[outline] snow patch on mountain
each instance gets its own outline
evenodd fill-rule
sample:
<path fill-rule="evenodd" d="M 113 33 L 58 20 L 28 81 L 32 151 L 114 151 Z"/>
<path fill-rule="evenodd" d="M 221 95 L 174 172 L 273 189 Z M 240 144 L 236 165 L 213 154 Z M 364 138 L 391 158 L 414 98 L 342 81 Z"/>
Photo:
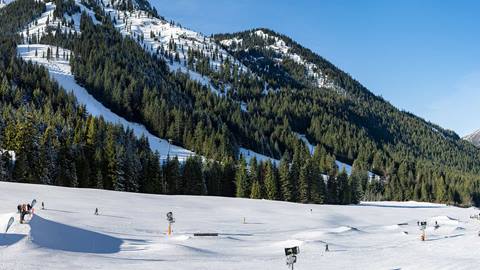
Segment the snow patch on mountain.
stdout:
<path fill-rule="evenodd" d="M 11 160 L 15 162 L 16 160 L 16 155 L 15 151 L 10 150 L 0 149 L 0 156 L 3 155 L 7 154 L 10 158 Z"/>
<path fill-rule="evenodd" d="M 76 0 L 75 3 L 80 9 L 80 12 L 75 13 L 70 16 L 68 14 L 64 14 L 64 18 L 67 24 L 63 24 L 61 19 L 55 17 L 54 13 L 56 6 L 53 2 L 46 2 L 46 11 L 42 13 L 40 17 L 28 24 L 19 34 L 24 38 L 24 43 L 30 43 L 35 40 L 38 42 L 47 32 L 49 30 L 55 35 L 56 30 L 59 25 L 62 33 L 80 33 L 80 20 L 82 12 L 86 12 L 92 19 L 95 24 L 102 24 L 95 17 L 93 11 L 83 5 L 80 0 Z M 68 24 L 73 21 L 73 25 Z"/>
<path fill-rule="evenodd" d="M 33 44 L 29 45 L 19 45 L 17 50 L 19 54 L 23 59 L 43 66 L 47 68 L 51 77 L 59 83 L 64 89 L 73 93 L 80 104 L 84 104 L 88 112 L 94 116 L 102 117 L 108 122 L 124 125 L 122 127 L 131 129 L 137 137 L 146 136 L 149 142 L 152 151 L 159 151 L 161 161 L 167 159 L 168 155 L 171 157 L 177 157 L 182 162 L 195 153 L 175 145 L 170 144 L 167 140 L 161 139 L 152 134 L 141 124 L 130 122 L 114 113 L 99 102 L 84 88 L 77 84 L 71 71 L 70 62 L 62 57 L 58 58 L 53 57 L 49 60 L 42 58 L 43 53 L 44 55 L 49 47 L 54 52 L 57 47 L 39 44 Z M 63 51 L 67 55 L 72 55 L 68 49 L 59 48 L 59 55 L 63 56 Z M 37 56 L 34 55 L 37 51 Z"/>
<path fill-rule="evenodd" d="M 305 67 L 307 74 L 314 82 L 317 87 L 330 89 L 335 91 L 344 95 L 347 91 L 340 87 L 332 80 L 316 65 L 306 60 L 301 56 L 293 52 L 292 47 L 288 46 L 284 40 L 277 36 L 271 35 L 260 29 L 251 33 L 251 35 L 255 35 L 265 40 L 267 44 L 265 48 L 276 53 L 279 57 L 273 59 L 279 63 L 287 59 L 291 59 L 296 63 Z M 243 40 L 236 37 L 222 40 L 219 42 L 233 51 L 238 50 L 237 46 L 242 45 Z"/>
<path fill-rule="evenodd" d="M 267 46 L 267 48 L 276 52 L 281 55 L 285 58 L 289 58 L 298 64 L 303 65 L 306 69 L 309 76 L 316 81 L 317 87 L 331 89 L 345 94 L 345 90 L 338 86 L 324 74 L 320 68 L 316 65 L 303 59 L 300 55 L 290 52 L 292 51 L 291 47 L 286 45 L 285 41 L 278 37 L 270 35 L 261 30 L 258 30 L 253 33 L 259 36 L 266 40 L 273 38 L 276 41 L 272 44 Z"/>
<path fill-rule="evenodd" d="M 313 155 L 315 150 L 316 146 L 310 143 L 305 134 L 295 133 L 300 140 L 305 143 L 305 144 L 309 151 L 311 155 Z M 334 160 L 339 170 L 340 171 L 344 170 L 346 171 L 348 175 L 350 175 L 352 171 L 352 166 L 349 164 L 342 162 L 338 160 Z M 380 180 L 381 178 L 380 176 L 370 171 L 368 171 L 368 175 L 370 180 Z"/>
<path fill-rule="evenodd" d="M 12 2 L 16 1 L 14 0 L 0 0 L 0 9 L 9 4 Z"/>
<path fill-rule="evenodd" d="M 244 158 L 247 164 L 249 164 L 251 159 L 255 157 L 258 163 L 263 162 L 270 162 L 274 165 L 278 167 L 280 163 L 280 160 L 258 153 L 252 150 L 246 148 L 240 147 L 239 150 L 239 155 Z"/>
<path fill-rule="evenodd" d="M 470 134 L 463 137 L 463 139 L 473 144 L 478 147 L 480 147 L 480 130 L 476 130 L 476 131 Z"/>
<path fill-rule="evenodd" d="M 110 5 L 109 1 L 103 0 L 105 11 L 110 17 L 116 28 L 122 35 L 130 37 L 136 41 L 148 52 L 164 59 L 169 67 L 171 72 L 181 72 L 189 75 L 191 79 L 196 81 L 208 87 L 214 93 L 218 95 L 224 95 L 224 92 L 213 85 L 208 77 L 203 75 L 189 67 L 188 62 L 191 61 L 195 65 L 198 59 L 189 59 L 188 50 L 200 51 L 203 55 L 211 59 L 209 63 L 210 69 L 220 73 L 222 63 L 222 59 L 229 59 L 230 62 L 238 66 L 241 72 L 247 72 L 247 68 L 229 54 L 212 39 L 201 34 L 178 25 L 153 16 L 148 12 L 136 9 L 132 11 L 121 11 L 115 8 L 115 5 Z"/>

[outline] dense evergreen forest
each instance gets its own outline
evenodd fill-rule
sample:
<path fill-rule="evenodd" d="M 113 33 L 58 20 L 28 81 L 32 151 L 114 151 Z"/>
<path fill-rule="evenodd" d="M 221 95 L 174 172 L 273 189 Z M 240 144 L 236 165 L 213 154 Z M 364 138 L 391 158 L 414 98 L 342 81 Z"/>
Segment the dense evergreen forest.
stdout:
<path fill-rule="evenodd" d="M 0 148 L 16 152 L 15 161 L 5 153 L 0 157 L 0 180 L 152 193 L 231 196 L 313 203 L 350 204 L 362 200 L 416 200 L 445 202 L 468 205 L 480 203 L 480 152 L 455 134 L 398 109 L 371 93 L 356 81 L 324 59 L 286 37 L 265 29 L 270 36 L 281 38 L 298 54 L 322 69 L 342 91 L 316 87 L 306 73 L 304 67 L 285 58 L 279 65 L 275 58 L 281 57 L 267 48 L 274 40 L 252 35 L 252 31 L 214 36 L 219 41 L 229 38 L 241 38 L 244 42 L 225 48 L 251 71 L 245 72 L 226 57 L 220 70 L 210 69 L 210 59 L 201 51 L 189 51 L 185 66 L 211 78 L 213 84 L 221 88 L 231 88 L 222 95 L 216 95 L 209 88 L 181 73 L 170 73 L 166 61 L 181 61 L 164 50 L 149 54 L 142 45 L 141 36 L 123 37 L 114 27 L 109 17 L 95 1 L 83 1 L 96 12 L 96 18 L 103 23 L 97 26 L 85 12 L 81 17 L 80 33 L 63 33 L 53 26 L 39 42 L 71 49 L 73 54 L 70 60 L 75 79 L 108 108 L 129 120 L 141 123 L 159 137 L 172 139 L 174 143 L 201 154 L 180 163 L 175 157 L 160 163 L 159 154 L 151 151 L 146 138 L 136 138 L 131 131 L 89 115 L 85 108 L 48 77 L 48 70 L 25 62 L 16 56 L 16 45 L 24 39 L 13 34 L 40 15 L 46 6 L 33 0 L 18 0 L 0 10 L 0 106 Z M 240 146 L 280 159 L 279 165 L 251 160 L 249 164 L 237 154 Z M 56 0 L 55 16 L 78 11 L 73 1 Z M 305 134 L 309 141 L 318 145 L 312 155 L 296 134 Z M 351 175 L 337 169 L 336 159 L 353 165 Z M 132 1 L 121 1 L 118 5 L 126 10 L 134 8 Z M 136 6 L 158 16 L 147 2 Z M 265 93 L 264 81 L 277 90 Z M 247 102 L 247 110 L 242 110 L 238 102 Z M 374 179 L 369 171 L 380 176 Z M 169 46 L 176 46 L 173 40 Z"/>

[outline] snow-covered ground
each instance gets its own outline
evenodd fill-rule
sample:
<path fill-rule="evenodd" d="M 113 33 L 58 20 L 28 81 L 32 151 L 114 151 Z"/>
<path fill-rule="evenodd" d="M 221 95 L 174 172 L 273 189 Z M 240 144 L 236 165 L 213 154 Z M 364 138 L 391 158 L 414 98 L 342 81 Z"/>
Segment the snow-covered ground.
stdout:
<path fill-rule="evenodd" d="M 86 89 L 77 84 L 71 72 L 69 61 L 63 58 L 64 52 L 66 56 L 72 53 L 68 50 L 59 47 L 59 58 L 56 58 L 56 47 L 52 46 L 37 44 L 30 45 L 19 45 L 17 50 L 19 54 L 24 60 L 39 64 L 47 68 L 52 78 L 58 82 L 65 90 L 70 91 L 75 95 L 80 104 L 85 104 L 88 112 L 93 115 L 98 117 L 102 116 L 107 122 L 122 124 L 125 128 L 129 128 L 133 130 L 136 136 L 140 137 L 144 135 L 148 138 L 151 149 L 160 153 L 160 159 L 164 161 L 170 153 L 170 157 L 177 156 L 181 162 L 195 153 L 177 146 L 169 144 L 168 140 L 160 139 L 152 134 L 142 125 L 130 122 L 114 113 L 88 93 Z M 53 56 L 50 60 L 46 60 L 47 50 L 50 47 Z M 45 58 L 41 57 L 45 54 Z"/>
<path fill-rule="evenodd" d="M 480 252 L 478 246 L 480 221 L 469 218 L 473 214 L 478 214 L 478 208 L 459 208 L 437 204 L 410 202 L 386 202 L 364 203 L 353 206 L 309 205 L 272 201 L 231 198 L 188 196 L 172 196 L 152 195 L 22 184 L 0 182 L 0 234 L 4 233 L 9 217 L 14 216 L 16 221 L 6 235 L 0 235 L 0 269 L 233 269 L 286 269 L 284 248 L 298 245 L 301 251 L 294 269 L 477 269 Z M 34 197 L 38 202 L 35 213 L 29 224 L 19 224 L 16 209 L 17 203 L 30 202 Z M 167 222 L 164 215 L 172 210 L 176 221 L 173 227 L 173 236 L 166 236 Z M 426 233 L 427 241 L 420 241 L 420 231 L 417 224 L 420 219 L 428 222 Z M 192 234 L 200 232 L 219 233 L 219 237 L 197 237 Z M 46 210 L 41 210 L 40 203 L 45 202 Z M 92 214 L 98 206 L 100 215 Z M 435 220 L 440 227 L 434 229 Z M 330 251 L 324 252 L 327 243 Z"/>

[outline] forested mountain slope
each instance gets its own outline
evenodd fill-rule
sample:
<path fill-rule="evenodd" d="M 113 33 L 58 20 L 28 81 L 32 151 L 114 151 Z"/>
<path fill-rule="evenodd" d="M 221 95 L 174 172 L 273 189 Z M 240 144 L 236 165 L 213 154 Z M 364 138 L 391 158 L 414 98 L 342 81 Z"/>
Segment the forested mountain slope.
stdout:
<path fill-rule="evenodd" d="M 15 65 L 30 65 L 15 56 L 15 43 L 47 44 L 72 53 L 68 57 L 46 52 L 45 59 L 67 57 L 77 82 L 106 107 L 125 119 L 143 124 L 157 137 L 171 140 L 178 145 L 202 155 L 205 159 L 193 157 L 182 164 L 174 159 L 161 164 L 151 161 L 153 155 L 144 141 L 117 126 L 119 136 L 129 136 L 132 147 L 102 154 L 101 143 L 94 151 L 83 146 L 91 129 L 76 123 L 70 130 L 72 139 L 64 141 L 68 147 L 87 151 L 85 158 L 95 153 L 99 160 L 77 161 L 69 171 L 69 178 L 81 179 L 79 187 L 99 187 L 122 190 L 177 194 L 200 194 L 262 198 L 321 203 L 349 203 L 364 199 L 423 200 L 470 204 L 478 201 L 480 163 L 479 150 L 450 131 L 396 108 L 326 60 L 287 37 L 267 29 L 256 29 L 239 33 L 217 35 L 211 38 L 166 21 L 145 1 L 56 0 L 52 6 L 56 9 L 41 20 L 39 15 L 46 12 L 43 1 L 19 0 L 2 9 L 2 39 L 6 39 L 2 73 L 9 88 L 23 83 L 31 94 L 14 99 L 11 95 L 18 92 L 3 92 L 3 108 L 12 107 L 1 116 L 6 127 L 13 121 L 8 116 L 27 106 L 48 87 L 35 84 L 35 79 L 28 80 L 12 70 Z M 0 149 L 15 150 L 19 159 L 28 158 L 27 150 L 13 139 L 6 139 L 20 127 L 8 133 L 5 127 L 0 131 Z M 239 153 L 249 153 L 244 148 L 281 160 L 279 166 L 251 159 L 249 167 Z M 110 136 L 99 136 L 107 146 L 125 148 L 126 141 Z M 351 175 L 337 169 L 336 159 L 354 166 Z M 142 168 L 142 174 L 133 181 L 135 185 L 117 185 L 125 182 L 126 175 L 139 175 L 133 168 Z M 9 180 L 20 181 L 13 173 L 19 164 L 10 162 L 7 173 Z M 304 134 L 310 143 L 317 145 L 313 154 L 302 139 Z M 65 118 L 76 116 L 75 109 L 71 109 L 60 114 Z M 84 111 L 79 115 L 88 123 L 95 120 Z M 45 70 L 30 64 L 32 69 L 42 71 L 43 80 L 47 82 Z M 44 125 L 39 122 L 34 125 L 39 134 L 43 133 Z M 81 109 L 70 96 L 71 108 Z M 56 154 L 62 149 L 58 144 L 52 144 Z M 70 156 L 75 160 L 83 157 L 76 152 Z M 62 167 L 54 162 L 49 172 Z M 69 185 L 73 183 L 60 181 L 47 183 Z M 104 123 L 99 128 L 108 130 L 111 125 Z M 57 123 L 56 129 L 65 129 L 65 125 Z M 31 176 L 25 182 L 38 181 Z M 56 130 L 54 138 L 64 133 Z M 136 150 L 138 158 L 130 158 Z M 55 93 L 64 93 L 58 86 Z"/>

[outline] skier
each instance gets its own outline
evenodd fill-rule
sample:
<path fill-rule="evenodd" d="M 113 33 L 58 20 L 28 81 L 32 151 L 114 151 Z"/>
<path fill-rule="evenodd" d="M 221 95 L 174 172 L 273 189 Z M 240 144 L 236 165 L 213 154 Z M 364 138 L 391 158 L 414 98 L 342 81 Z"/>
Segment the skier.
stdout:
<path fill-rule="evenodd" d="M 325 252 L 329 252 L 329 247 L 327 243 L 325 246 Z"/>
<path fill-rule="evenodd" d="M 99 215 L 98 208 L 96 208 L 95 211 L 95 215 Z"/>
<path fill-rule="evenodd" d="M 44 210 L 45 209 L 43 200 L 42 202 L 42 210 Z"/>

